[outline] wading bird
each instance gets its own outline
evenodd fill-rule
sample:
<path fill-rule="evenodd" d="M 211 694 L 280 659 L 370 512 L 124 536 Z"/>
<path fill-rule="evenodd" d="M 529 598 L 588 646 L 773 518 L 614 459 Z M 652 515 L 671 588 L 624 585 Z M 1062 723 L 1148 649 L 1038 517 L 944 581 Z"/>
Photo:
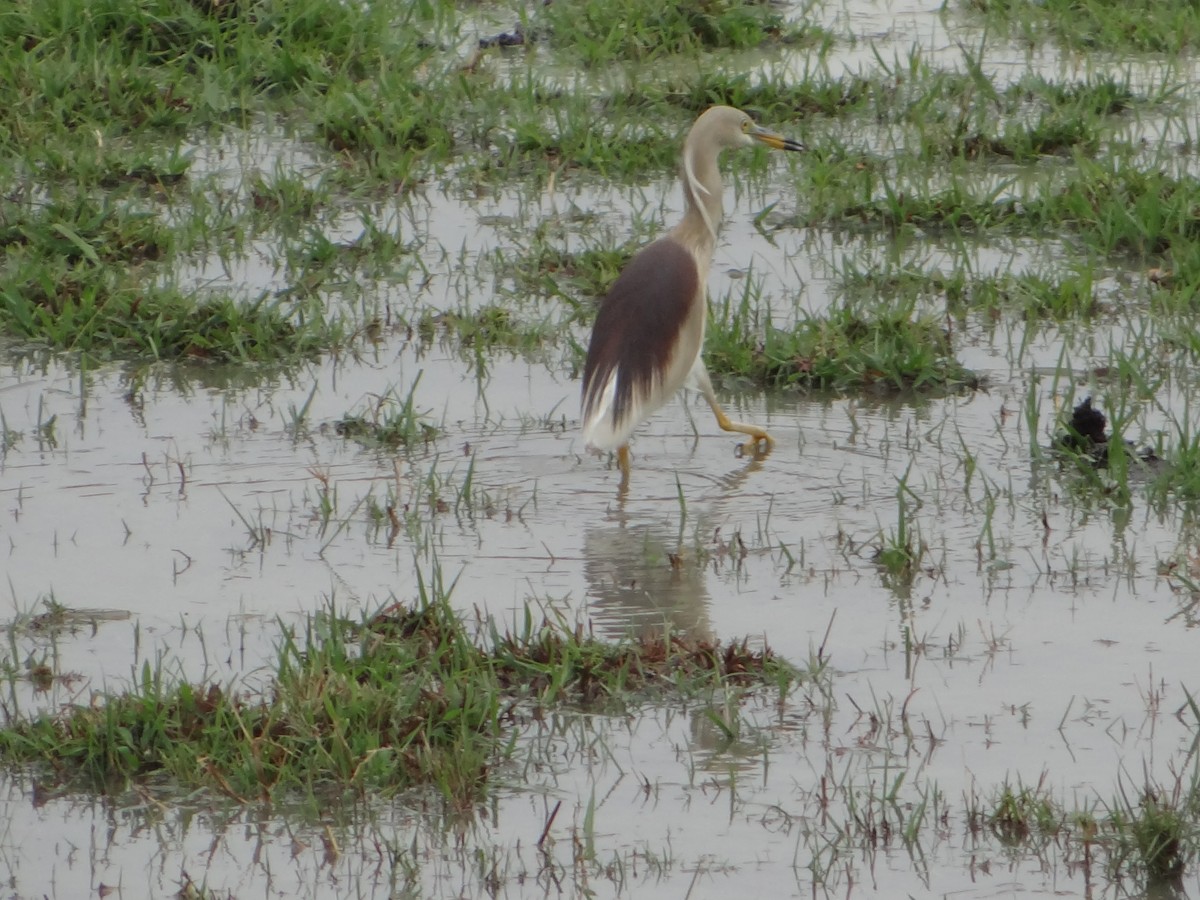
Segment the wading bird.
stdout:
<path fill-rule="evenodd" d="M 706 284 L 722 214 L 722 184 L 717 160 L 722 150 L 763 144 L 773 149 L 800 151 L 804 145 L 758 126 L 745 112 L 724 105 L 708 109 L 695 121 L 684 142 L 680 167 L 686 209 L 681 224 L 637 253 L 614 282 L 600 308 L 590 340 L 582 385 L 582 433 L 589 447 L 617 451 L 623 488 L 629 479 L 629 439 L 634 429 L 686 385 L 703 393 L 721 429 L 748 435 L 756 449 L 762 441 L 769 447 L 774 443 L 766 431 L 753 425 L 731 421 L 720 406 L 701 356 L 707 315 Z"/>

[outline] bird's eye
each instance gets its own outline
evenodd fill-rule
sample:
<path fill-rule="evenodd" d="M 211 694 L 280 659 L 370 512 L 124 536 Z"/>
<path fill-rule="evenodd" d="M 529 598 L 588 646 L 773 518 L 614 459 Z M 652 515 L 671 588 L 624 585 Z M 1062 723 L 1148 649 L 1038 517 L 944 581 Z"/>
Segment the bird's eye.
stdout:
<path fill-rule="evenodd" d="M 748 133 L 751 129 L 753 125 L 752 119 L 747 118 L 742 121 L 741 129 L 744 133 Z"/>

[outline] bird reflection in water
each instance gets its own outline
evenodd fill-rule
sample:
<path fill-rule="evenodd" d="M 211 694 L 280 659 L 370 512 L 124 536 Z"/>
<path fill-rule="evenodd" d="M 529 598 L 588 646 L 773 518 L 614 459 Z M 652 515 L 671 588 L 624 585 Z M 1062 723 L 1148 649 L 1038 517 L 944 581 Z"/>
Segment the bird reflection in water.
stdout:
<path fill-rule="evenodd" d="M 694 471 L 687 480 L 701 479 L 714 485 L 690 509 L 679 504 L 679 519 L 674 523 L 665 517 L 648 520 L 635 520 L 636 511 L 645 508 L 658 512 L 666 507 L 662 499 L 630 502 L 624 493 L 620 494 L 608 520 L 589 525 L 585 531 L 583 552 L 589 616 L 600 634 L 612 640 L 635 635 L 675 633 L 698 640 L 714 640 L 708 611 L 711 600 L 708 584 L 712 572 L 706 561 L 739 563 L 746 550 L 735 533 L 722 537 L 727 522 L 726 507 L 743 495 L 746 480 L 763 467 L 763 457 L 752 455 L 731 472 L 718 478 Z M 686 493 L 695 493 L 690 484 L 679 489 Z"/>

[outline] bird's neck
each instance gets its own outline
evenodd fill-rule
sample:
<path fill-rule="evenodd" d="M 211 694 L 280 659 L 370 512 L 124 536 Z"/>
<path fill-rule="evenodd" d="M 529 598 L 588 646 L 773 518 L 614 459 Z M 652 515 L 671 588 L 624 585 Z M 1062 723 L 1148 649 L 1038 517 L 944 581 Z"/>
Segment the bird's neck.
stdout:
<path fill-rule="evenodd" d="M 676 236 L 701 253 L 708 254 L 714 249 L 723 211 L 722 200 L 722 186 L 716 153 L 694 152 L 693 148 L 686 146 L 681 166 L 681 174 L 685 203 L 685 212 L 682 222 L 675 229 Z"/>

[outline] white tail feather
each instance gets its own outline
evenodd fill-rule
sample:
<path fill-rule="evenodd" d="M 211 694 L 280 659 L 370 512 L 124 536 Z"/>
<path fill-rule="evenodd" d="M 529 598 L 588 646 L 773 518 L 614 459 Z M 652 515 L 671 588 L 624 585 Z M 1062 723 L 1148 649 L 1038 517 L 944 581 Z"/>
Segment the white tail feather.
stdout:
<path fill-rule="evenodd" d="M 618 372 L 614 369 L 610 374 L 602 390 L 596 394 L 594 403 L 585 402 L 584 414 L 585 418 L 582 428 L 582 432 L 587 445 L 601 449 L 613 449 L 621 444 L 613 439 L 616 433 L 613 427 L 612 415 L 615 402 Z"/>

